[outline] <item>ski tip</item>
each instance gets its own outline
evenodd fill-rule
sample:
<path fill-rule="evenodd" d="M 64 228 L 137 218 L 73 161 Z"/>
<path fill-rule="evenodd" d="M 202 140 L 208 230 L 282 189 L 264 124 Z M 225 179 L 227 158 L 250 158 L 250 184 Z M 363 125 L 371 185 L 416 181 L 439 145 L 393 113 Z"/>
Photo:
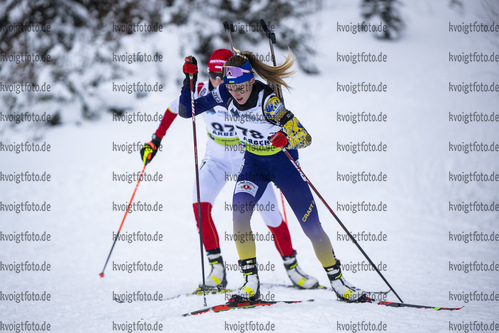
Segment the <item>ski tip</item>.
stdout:
<path fill-rule="evenodd" d="M 104 278 L 104 273 L 102 272 L 98 274 L 100 275 L 99 276 L 102 278 Z"/>
<path fill-rule="evenodd" d="M 369 299 L 363 302 L 363 303 L 367 302 L 392 307 L 398 307 L 396 308 L 404 307 L 422 309 L 431 309 L 437 311 L 443 311 L 441 310 L 450 311 L 454 311 L 462 309 L 465 306 L 457 307 L 439 307 L 423 305 L 419 305 L 413 304 L 403 303 L 387 301 L 375 301 L 371 299 Z"/>
<path fill-rule="evenodd" d="M 460 306 L 462 307 L 451 308 L 439 307 L 435 307 L 434 310 L 438 311 L 443 310 L 456 311 L 464 308 L 464 306 Z"/>

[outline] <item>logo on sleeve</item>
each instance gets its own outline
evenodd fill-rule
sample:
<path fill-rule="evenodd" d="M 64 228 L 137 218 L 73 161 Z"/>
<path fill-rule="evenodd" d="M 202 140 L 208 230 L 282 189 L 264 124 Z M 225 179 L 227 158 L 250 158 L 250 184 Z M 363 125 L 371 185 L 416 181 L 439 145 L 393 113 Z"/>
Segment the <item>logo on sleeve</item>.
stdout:
<path fill-rule="evenodd" d="M 208 88 L 204 87 L 199 91 L 199 96 L 203 96 L 206 95 L 207 91 L 207 89 Z"/>
<path fill-rule="evenodd" d="M 282 108 L 283 106 L 281 102 L 278 97 L 274 96 L 270 98 L 269 99 L 266 103 L 264 109 L 266 114 L 270 116 L 277 114 Z"/>
<path fill-rule="evenodd" d="M 211 93 L 215 100 L 218 104 L 222 103 L 223 101 L 220 95 L 218 87 L 217 88 L 212 90 Z"/>

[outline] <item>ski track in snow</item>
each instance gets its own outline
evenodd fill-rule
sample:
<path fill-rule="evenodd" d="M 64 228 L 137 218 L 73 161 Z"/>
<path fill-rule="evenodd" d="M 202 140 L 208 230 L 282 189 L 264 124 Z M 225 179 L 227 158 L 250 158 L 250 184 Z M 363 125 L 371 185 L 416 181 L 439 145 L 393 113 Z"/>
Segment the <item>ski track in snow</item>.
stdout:
<path fill-rule="evenodd" d="M 369 304 L 348 304 L 336 301 L 332 292 L 262 287 L 262 292 L 279 300 L 316 299 L 312 303 L 284 304 L 248 310 L 234 310 L 184 318 L 180 315 L 203 307 L 203 297 L 193 296 L 158 302 L 135 302 L 119 304 L 112 299 L 113 293 L 158 292 L 166 298 L 190 291 L 201 281 L 199 241 L 192 213 L 191 199 L 194 176 L 191 120 L 176 119 L 163 141 L 163 149 L 145 171 L 163 174 L 163 182 L 141 182 L 134 201 L 163 204 L 162 212 L 134 212 L 128 215 L 121 233 L 137 231 L 158 232 L 164 236 L 163 242 L 117 242 L 103 279 L 98 277 L 124 213 L 112 211 L 112 202 L 123 204 L 130 200 L 136 182 L 112 182 L 112 173 L 140 172 L 139 153 L 112 152 L 112 143 L 143 143 L 157 127 L 156 123 L 117 124 L 108 116 L 98 122 L 64 126 L 48 132 L 43 140 L 53 145 L 50 153 L 2 154 L 2 173 L 29 171 L 52 174 L 52 181 L 45 183 L 1 183 L 0 200 L 5 203 L 29 201 L 51 203 L 51 212 L 0 213 L 0 228 L 3 233 L 30 231 L 51 233 L 52 242 L 3 242 L 0 260 L 4 263 L 31 261 L 52 264 L 49 272 L 0 272 L 1 293 L 30 291 L 51 293 L 51 302 L 0 302 L 0 321 L 4 324 L 28 321 L 52 323 L 52 332 L 112 332 L 114 323 L 160 323 L 164 332 L 200 332 L 251 331 L 240 326 L 255 322 L 273 327 L 275 332 L 313 332 L 354 331 L 352 325 L 359 323 L 386 324 L 386 332 L 449 332 L 453 324 L 476 322 L 491 324 L 499 319 L 499 302 L 450 301 L 450 293 L 499 292 L 499 272 L 458 272 L 450 270 L 450 263 L 474 262 L 497 263 L 499 242 L 449 242 L 449 232 L 498 231 L 498 212 L 475 213 L 449 212 L 449 202 L 474 201 L 499 202 L 498 185 L 493 183 L 450 183 L 447 172 L 473 171 L 497 172 L 497 157 L 492 153 L 449 153 L 448 142 L 499 141 L 497 124 L 465 124 L 448 122 L 448 112 L 497 112 L 497 94 L 450 94 L 447 82 L 497 81 L 497 64 L 454 64 L 448 62 L 448 53 L 471 50 L 490 51 L 493 47 L 483 34 L 466 35 L 448 32 L 448 24 L 479 21 L 478 5 L 466 0 L 466 16 L 460 16 L 441 3 L 423 1 L 406 5 L 401 9 L 409 28 L 398 43 L 378 41 L 366 34 L 336 33 L 336 23 L 360 22 L 357 4 L 343 0 L 315 15 L 317 59 L 321 72 L 317 77 L 298 73 L 290 83 L 294 90 L 285 93 L 286 103 L 313 136 L 313 145 L 300 152 L 301 167 L 349 230 L 387 233 L 388 242 L 359 242 L 375 263 L 387 264 L 383 274 L 406 303 L 455 307 L 465 305 L 464 309 L 455 312 L 390 308 Z M 328 286 L 327 278 L 301 228 L 287 205 L 290 230 L 301 268 Z M 232 190 L 229 182 L 218 198 L 212 213 L 221 238 L 224 260 L 233 265 L 238 259 L 234 243 L 225 239 L 225 233 L 232 229 L 230 216 L 224 209 L 225 202 L 230 203 Z M 321 203 L 319 209 L 322 222 L 343 265 L 366 261 L 351 242 L 338 241 L 337 234 L 343 231 Z M 260 272 L 262 282 L 289 283 L 273 242 L 257 242 L 257 258 L 261 264 L 275 264 L 275 270 Z M 384 64 L 351 64 L 336 62 L 336 52 L 347 53 L 351 51 L 388 54 L 388 62 Z M 363 93 L 354 94 L 336 92 L 336 83 L 352 82 L 387 82 L 389 91 L 383 94 Z M 382 171 L 389 176 L 386 183 L 352 183 L 336 181 L 336 172 Z M 375 272 L 345 270 L 346 279 L 366 290 L 388 290 Z M 140 105 L 141 112 L 161 113 L 180 90 L 170 85 L 165 94 L 145 98 Z M 384 201 L 389 206 L 386 213 L 338 212 L 337 203 Z M 337 143 L 360 142 L 387 143 L 388 153 L 349 153 L 336 151 Z M 344 123 L 336 120 L 336 113 L 363 112 L 388 114 L 387 123 Z M 163 264 L 162 272 L 128 273 L 113 271 L 113 264 L 138 261 Z M 228 271 L 229 287 L 237 288 L 242 280 L 240 272 Z M 268 234 L 260 216 L 255 215 L 252 225 L 255 233 Z M 206 138 L 200 119 L 197 124 L 201 158 Z M 165 64 L 172 73 L 180 72 L 182 58 Z M 224 295 L 207 295 L 208 306 L 224 302 Z M 254 51 L 267 52 L 268 44 L 263 40 Z M 20 142 L 22 133 L 9 139 Z M 391 293 L 387 299 L 397 301 Z"/>

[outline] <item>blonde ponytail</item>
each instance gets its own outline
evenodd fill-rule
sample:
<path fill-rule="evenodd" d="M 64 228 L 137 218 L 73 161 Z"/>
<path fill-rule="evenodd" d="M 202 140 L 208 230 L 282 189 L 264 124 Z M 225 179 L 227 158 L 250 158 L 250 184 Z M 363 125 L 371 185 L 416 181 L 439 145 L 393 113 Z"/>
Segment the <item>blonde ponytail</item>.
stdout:
<path fill-rule="evenodd" d="M 274 86 L 284 86 L 289 90 L 291 87 L 283 80 L 290 77 L 297 71 L 291 69 L 295 60 L 294 56 L 288 48 L 288 54 L 283 64 L 276 66 L 271 66 L 262 62 L 252 53 L 248 51 L 244 51 L 240 54 L 234 56 L 227 60 L 224 66 L 240 66 L 249 61 L 254 72 Z"/>

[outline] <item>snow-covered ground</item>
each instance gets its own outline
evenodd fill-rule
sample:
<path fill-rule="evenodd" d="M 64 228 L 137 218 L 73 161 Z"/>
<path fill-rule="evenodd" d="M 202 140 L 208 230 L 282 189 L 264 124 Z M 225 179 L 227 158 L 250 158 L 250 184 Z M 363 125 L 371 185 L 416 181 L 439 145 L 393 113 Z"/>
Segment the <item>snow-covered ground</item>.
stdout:
<path fill-rule="evenodd" d="M 102 280 L 100 273 L 124 214 L 112 208 L 129 202 L 137 181 L 116 181 L 115 175 L 137 174 L 142 169 L 138 151 L 156 128 L 159 122 L 115 122 L 110 115 L 100 121 L 64 126 L 47 132 L 41 143 L 51 144 L 51 152 L 0 152 L 2 175 L 26 173 L 51 174 L 50 182 L 0 182 L 0 201 L 3 206 L 28 202 L 51 204 L 49 212 L 24 212 L 0 211 L 0 331 L 29 331 L 24 322 L 50 325 L 50 332 L 82 332 L 145 331 L 149 328 L 167 332 L 275 331 L 280 332 L 382 331 L 397 332 L 499 331 L 499 236 L 494 241 L 479 239 L 475 235 L 499 235 L 499 211 L 476 211 L 476 204 L 499 204 L 498 181 L 450 181 L 450 176 L 474 173 L 499 174 L 497 152 L 451 151 L 450 145 L 499 143 L 498 122 L 450 122 L 450 115 L 498 113 L 498 92 L 449 92 L 449 84 L 474 83 L 499 84 L 498 63 L 449 63 L 449 54 L 499 52 L 490 39 L 498 34 L 450 32 L 450 25 L 487 22 L 477 1 L 467 1 L 464 16 L 448 8 L 448 1 L 407 1 L 402 9 L 408 28 L 398 43 L 380 41 L 365 33 L 338 32 L 338 26 L 361 22 L 357 3 L 344 0 L 329 4 L 310 21 L 315 28 L 316 62 L 322 74 L 310 77 L 298 72 L 290 82 L 294 90 L 285 93 L 286 103 L 313 136 L 313 144 L 299 153 L 302 168 L 351 233 L 383 234 L 384 241 L 359 241 L 404 302 L 448 307 L 466 306 L 455 312 L 390 308 L 368 304 L 339 303 L 332 292 L 262 287 L 262 295 L 279 300 L 316 299 L 311 303 L 296 304 L 187 317 L 180 314 L 203 307 L 203 297 L 181 297 L 171 300 L 116 303 L 112 295 L 155 294 L 166 298 L 190 291 L 201 281 L 199 241 L 192 213 L 191 200 L 194 175 L 191 120 L 177 119 L 163 141 L 163 149 L 145 171 L 152 176 L 161 176 L 161 182 L 142 181 L 133 202 L 162 206 L 160 211 L 135 211 L 127 216 L 121 233 L 127 235 L 139 232 L 162 235 L 161 242 L 118 241 Z M 343 239 L 343 231 L 322 204 L 318 205 L 321 219 L 344 266 L 345 278 L 365 290 L 388 290 L 376 272 L 367 271 L 367 261 L 353 244 Z M 163 62 L 170 83 L 162 94 L 150 94 L 132 111 L 151 115 L 162 114 L 170 101 L 177 97 L 182 59 L 175 48 L 175 33 L 156 41 L 167 62 Z M 307 239 L 287 205 L 289 227 L 301 267 L 327 285 L 328 280 Z M 231 202 L 231 182 L 218 197 L 212 214 L 220 234 L 224 259 L 233 266 L 238 260 L 234 242 L 225 238 L 232 231 L 231 216 L 224 205 Z M 283 265 L 272 241 L 257 241 L 257 258 L 261 264 L 275 265 L 273 270 L 260 271 L 262 283 L 289 283 Z M 351 53 L 386 54 L 385 63 L 363 63 L 339 62 L 337 56 Z M 162 265 L 162 271 L 125 273 L 113 269 L 113 264 L 138 262 Z M 339 92 L 338 86 L 352 83 L 387 84 L 386 92 Z M 340 117 L 363 112 L 386 115 L 386 122 L 344 122 Z M 341 147 L 359 143 L 386 144 L 386 152 L 344 152 Z M 386 182 L 340 181 L 341 177 L 362 172 L 386 175 Z M 50 242 L 13 242 L 8 238 L 24 232 L 51 235 Z M 360 203 L 385 204 L 385 212 L 345 211 L 343 207 Z M 9 299 L 25 292 L 50 295 L 50 301 L 13 301 Z M 37 265 L 50 264 L 50 270 L 15 272 L 10 269 L 25 261 Z M 228 270 L 229 287 L 237 288 L 243 280 L 239 272 Z M 268 230 L 257 214 L 252 224 L 253 231 L 267 236 Z M 201 119 L 197 124 L 201 157 L 206 138 Z M 3 144 L 25 142 L 25 133 L 1 139 Z M 112 92 L 101 92 L 120 103 L 126 102 L 127 94 Z M 122 144 L 138 145 L 132 153 L 112 150 Z M 269 44 L 264 40 L 251 51 L 267 54 Z M 224 295 L 208 295 L 208 305 L 224 302 Z M 473 212 L 461 211 L 471 201 Z M 387 299 L 397 301 L 392 292 Z M 464 235 L 474 235 L 470 242 Z"/>

